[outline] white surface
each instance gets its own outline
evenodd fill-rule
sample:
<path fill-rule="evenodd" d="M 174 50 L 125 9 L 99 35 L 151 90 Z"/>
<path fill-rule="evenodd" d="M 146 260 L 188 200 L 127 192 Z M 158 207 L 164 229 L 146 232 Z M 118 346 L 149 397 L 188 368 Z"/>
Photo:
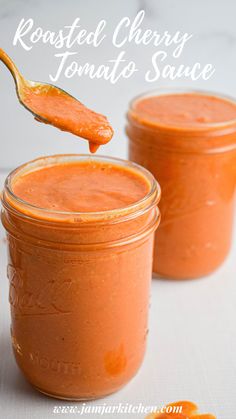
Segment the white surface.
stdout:
<path fill-rule="evenodd" d="M 236 248 L 235 243 L 230 256 L 225 263 L 214 275 L 198 280 L 186 281 L 152 280 L 152 301 L 150 313 L 150 329 L 147 353 L 142 367 L 137 376 L 121 391 L 99 402 L 111 405 L 119 403 L 128 403 L 161 406 L 168 402 L 186 399 L 194 401 L 200 406 L 202 412 L 210 412 L 215 414 L 218 419 L 235 419 L 236 359 L 236 330 L 235 326 L 236 312 Z M 15 364 L 10 346 L 9 328 L 10 324 L 8 301 L 8 285 L 6 275 L 6 246 L 3 241 L 3 232 L 1 229 L 0 238 L 0 275 L 1 279 L 0 288 L 0 412 L 4 412 L 3 419 L 47 419 L 55 416 L 52 407 L 71 404 L 66 402 L 50 399 L 37 393 L 24 380 Z M 104 417 L 108 419 L 119 418 L 126 419 L 133 417 L 143 419 L 145 415 L 109 415 L 104 416 L 90 415 L 83 415 L 84 418 L 93 418 Z M 58 417 L 68 417 L 66 413 Z M 82 417 L 77 414 L 70 417 Z M 0 175 L 0 182 L 4 178 Z"/>

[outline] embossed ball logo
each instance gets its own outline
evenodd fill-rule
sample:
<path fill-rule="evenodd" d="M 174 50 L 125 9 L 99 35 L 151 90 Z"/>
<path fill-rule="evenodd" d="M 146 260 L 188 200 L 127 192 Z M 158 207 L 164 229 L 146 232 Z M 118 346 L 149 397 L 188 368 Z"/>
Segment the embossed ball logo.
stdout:
<path fill-rule="evenodd" d="M 53 279 L 46 283 L 44 287 L 36 290 L 29 288 L 27 281 L 25 281 L 20 268 L 16 268 L 10 264 L 8 265 L 7 274 L 10 282 L 9 301 L 16 313 L 17 311 L 21 314 L 43 315 L 44 314 L 63 314 L 72 312 L 73 308 L 73 302 L 76 292 L 76 284 L 70 279 L 64 279 L 61 281 L 54 281 Z"/>

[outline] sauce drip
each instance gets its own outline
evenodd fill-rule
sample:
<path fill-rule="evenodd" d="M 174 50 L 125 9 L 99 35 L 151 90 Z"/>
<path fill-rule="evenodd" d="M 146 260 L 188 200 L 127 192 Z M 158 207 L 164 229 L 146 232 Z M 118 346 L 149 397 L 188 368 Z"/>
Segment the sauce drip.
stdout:
<path fill-rule="evenodd" d="M 32 87 L 25 86 L 23 89 L 24 104 L 36 115 L 37 115 L 35 119 L 40 122 L 48 123 L 64 131 L 66 131 L 88 140 L 90 149 L 91 152 L 95 152 L 101 144 L 103 145 L 110 141 L 113 135 L 113 130 L 106 117 L 91 110 L 85 106 L 79 101 L 62 90 L 51 85 L 36 85 Z"/>
<path fill-rule="evenodd" d="M 6 52 L 0 48 L 0 60 L 4 63 L 11 73 L 15 81 L 17 93 L 20 103 L 27 109 L 34 114 L 37 121 L 52 125 L 58 128 L 88 140 L 91 153 L 95 152 L 99 146 L 105 144 L 110 141 L 113 135 L 113 130 L 105 116 L 92 111 L 75 98 L 56 86 L 49 84 L 31 81 L 24 78 Z"/>

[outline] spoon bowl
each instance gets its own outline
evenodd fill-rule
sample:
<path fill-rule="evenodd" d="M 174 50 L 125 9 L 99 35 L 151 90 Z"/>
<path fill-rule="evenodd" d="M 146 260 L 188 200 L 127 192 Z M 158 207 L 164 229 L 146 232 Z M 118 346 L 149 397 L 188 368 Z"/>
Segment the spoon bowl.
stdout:
<path fill-rule="evenodd" d="M 91 153 L 95 152 L 99 146 L 105 144 L 110 141 L 113 135 L 113 131 L 106 117 L 91 110 L 82 104 L 82 103 L 62 89 L 52 84 L 33 81 L 25 79 L 16 66 L 4 50 L 0 49 L 0 59 L 10 71 L 15 81 L 16 91 L 19 101 L 26 109 L 32 113 L 37 121 L 52 125 L 64 131 L 70 132 L 75 135 L 88 140 Z"/>

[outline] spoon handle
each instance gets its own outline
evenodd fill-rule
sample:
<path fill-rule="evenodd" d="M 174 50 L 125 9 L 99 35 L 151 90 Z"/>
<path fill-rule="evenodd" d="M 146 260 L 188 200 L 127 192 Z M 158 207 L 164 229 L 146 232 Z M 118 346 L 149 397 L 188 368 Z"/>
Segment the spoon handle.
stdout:
<path fill-rule="evenodd" d="M 6 66 L 10 71 L 16 83 L 17 84 L 21 82 L 23 77 L 13 62 L 3 49 L 0 48 L 0 59 Z"/>

